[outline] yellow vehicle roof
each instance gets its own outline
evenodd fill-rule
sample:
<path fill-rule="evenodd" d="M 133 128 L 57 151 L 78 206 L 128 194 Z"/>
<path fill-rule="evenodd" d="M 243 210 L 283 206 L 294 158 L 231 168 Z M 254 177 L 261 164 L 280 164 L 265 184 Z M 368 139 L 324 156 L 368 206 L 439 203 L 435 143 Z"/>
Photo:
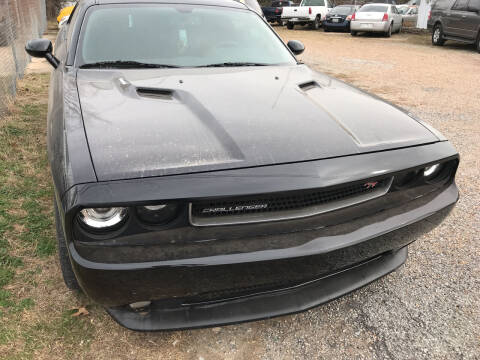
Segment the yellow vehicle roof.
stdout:
<path fill-rule="evenodd" d="M 71 14 L 74 8 L 74 6 L 69 6 L 61 9 L 57 18 L 57 22 L 60 22 L 63 17 L 68 16 Z"/>

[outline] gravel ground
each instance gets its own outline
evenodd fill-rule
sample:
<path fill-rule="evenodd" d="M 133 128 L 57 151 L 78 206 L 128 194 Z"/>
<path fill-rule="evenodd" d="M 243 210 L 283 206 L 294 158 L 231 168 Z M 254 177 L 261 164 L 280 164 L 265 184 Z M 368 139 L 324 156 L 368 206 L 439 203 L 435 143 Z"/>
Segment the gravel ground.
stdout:
<path fill-rule="evenodd" d="M 349 34 L 325 33 L 318 31 L 276 29 L 285 40 L 296 39 L 303 41 L 307 48 L 301 59 L 317 69 L 354 84 L 408 109 L 435 127 L 451 140 L 461 154 L 461 164 L 456 178 L 462 195 L 456 207 L 441 225 L 423 236 L 410 246 L 409 259 L 400 269 L 384 278 L 345 297 L 303 313 L 269 320 L 201 330 L 157 333 L 135 333 L 122 328 L 100 312 L 95 311 L 89 322 L 96 328 L 95 337 L 82 357 L 96 359 L 206 359 L 333 359 L 480 359 L 480 241 L 480 181 L 479 177 L 480 141 L 480 56 L 471 47 L 454 45 L 434 49 L 426 36 L 401 34 L 388 39 L 376 36 L 361 36 L 353 39 Z M 56 357 L 45 347 L 39 357 Z"/>

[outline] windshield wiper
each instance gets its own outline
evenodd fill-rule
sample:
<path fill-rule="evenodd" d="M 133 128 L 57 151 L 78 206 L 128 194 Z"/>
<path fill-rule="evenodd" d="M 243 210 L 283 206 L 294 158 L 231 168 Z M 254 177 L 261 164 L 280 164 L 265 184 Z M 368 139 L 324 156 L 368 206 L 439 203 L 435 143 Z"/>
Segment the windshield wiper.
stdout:
<path fill-rule="evenodd" d="M 250 62 L 226 62 L 222 63 L 218 63 L 196 66 L 199 67 L 231 67 L 250 66 L 267 66 L 271 64 L 260 63 Z"/>
<path fill-rule="evenodd" d="M 87 63 L 80 66 L 80 68 L 178 68 L 179 66 L 163 64 L 146 63 L 134 61 L 128 61 L 119 60 L 115 61 L 106 61 L 91 63 Z"/>

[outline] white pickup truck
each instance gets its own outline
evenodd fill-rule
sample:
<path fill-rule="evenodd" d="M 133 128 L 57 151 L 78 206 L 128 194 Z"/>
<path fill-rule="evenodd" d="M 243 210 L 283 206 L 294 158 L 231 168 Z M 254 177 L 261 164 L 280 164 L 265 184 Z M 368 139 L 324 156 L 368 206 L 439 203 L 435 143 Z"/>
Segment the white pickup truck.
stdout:
<path fill-rule="evenodd" d="M 311 28 L 318 29 L 321 25 L 327 14 L 333 7 L 331 0 L 302 0 L 299 7 L 285 7 L 282 12 L 281 19 L 287 22 L 287 29 L 293 29 L 295 25 L 310 25 Z"/>

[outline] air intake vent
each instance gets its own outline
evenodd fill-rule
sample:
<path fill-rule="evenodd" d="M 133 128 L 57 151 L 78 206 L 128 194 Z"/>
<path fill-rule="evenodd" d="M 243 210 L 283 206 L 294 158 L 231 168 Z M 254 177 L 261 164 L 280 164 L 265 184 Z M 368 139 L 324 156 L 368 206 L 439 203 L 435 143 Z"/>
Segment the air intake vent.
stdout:
<path fill-rule="evenodd" d="M 139 96 L 153 98 L 169 100 L 173 100 L 173 91 L 171 90 L 165 89 L 145 88 L 137 88 L 137 93 Z"/>
<path fill-rule="evenodd" d="M 317 87 L 320 87 L 318 83 L 314 81 L 310 81 L 299 85 L 300 89 L 304 90 L 302 91 L 307 91 Z"/>

